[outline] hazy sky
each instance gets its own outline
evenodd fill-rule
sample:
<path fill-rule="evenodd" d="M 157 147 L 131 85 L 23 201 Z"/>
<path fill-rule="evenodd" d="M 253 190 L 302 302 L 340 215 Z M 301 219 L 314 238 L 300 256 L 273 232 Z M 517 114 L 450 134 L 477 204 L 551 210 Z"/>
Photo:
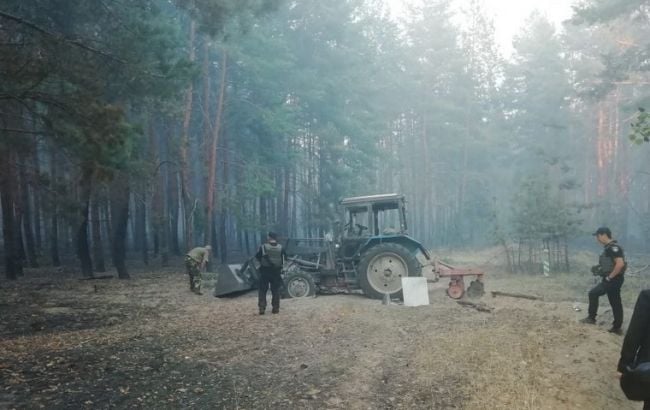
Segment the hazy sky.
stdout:
<path fill-rule="evenodd" d="M 513 37 L 521 30 L 523 22 L 533 11 L 537 10 L 546 15 L 549 19 L 557 24 L 559 29 L 561 21 L 568 19 L 572 13 L 571 4 L 574 2 L 570 0 L 483 0 L 486 7 L 493 18 L 495 23 L 496 39 L 504 54 L 509 55 L 512 50 L 511 42 Z M 405 3 L 409 3 L 414 0 L 386 0 L 394 13 L 399 14 L 403 8 Z M 463 0 L 455 0 L 454 3 L 462 6 Z"/>

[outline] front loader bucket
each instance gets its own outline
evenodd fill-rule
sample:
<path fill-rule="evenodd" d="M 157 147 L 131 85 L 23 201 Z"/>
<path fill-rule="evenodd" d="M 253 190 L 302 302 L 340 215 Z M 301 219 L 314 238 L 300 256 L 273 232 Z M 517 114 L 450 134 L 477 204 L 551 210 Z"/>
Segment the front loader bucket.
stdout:
<path fill-rule="evenodd" d="M 251 263 L 247 262 L 242 265 L 238 264 L 220 265 L 217 270 L 217 278 L 214 290 L 214 297 L 222 297 L 250 290 L 257 287 L 258 279 L 257 271 Z"/>

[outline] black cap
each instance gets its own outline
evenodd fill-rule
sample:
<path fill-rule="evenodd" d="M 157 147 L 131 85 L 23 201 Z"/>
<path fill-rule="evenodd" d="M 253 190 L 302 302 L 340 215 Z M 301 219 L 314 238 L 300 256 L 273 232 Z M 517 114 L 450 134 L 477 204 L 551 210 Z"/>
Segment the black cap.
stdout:
<path fill-rule="evenodd" d="M 268 238 L 275 240 L 277 240 L 278 236 L 275 232 L 269 232 L 268 234 Z"/>
<path fill-rule="evenodd" d="M 595 236 L 600 235 L 607 235 L 610 239 L 612 235 L 611 230 L 607 227 L 600 227 L 591 235 Z"/>

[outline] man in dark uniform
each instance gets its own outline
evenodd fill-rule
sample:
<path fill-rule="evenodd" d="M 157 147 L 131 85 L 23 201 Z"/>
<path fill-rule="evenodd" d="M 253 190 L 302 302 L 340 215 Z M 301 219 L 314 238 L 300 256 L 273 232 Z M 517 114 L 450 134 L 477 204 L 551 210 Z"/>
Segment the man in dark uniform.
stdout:
<path fill-rule="evenodd" d="M 640 292 L 624 340 L 618 365 L 618 370 L 622 375 L 641 363 L 650 362 L 650 288 Z M 650 400 L 646 400 L 644 404 L 644 410 L 650 410 Z"/>
<path fill-rule="evenodd" d="M 264 315 L 267 304 L 266 295 L 270 284 L 272 295 L 272 313 L 275 314 L 279 313 L 280 303 L 280 290 L 282 286 L 282 279 L 281 275 L 284 262 L 286 256 L 283 248 L 277 241 L 277 235 L 269 231 L 267 243 L 262 244 L 255 256 L 260 263 L 260 274 L 258 306 L 260 315 Z"/>
<path fill-rule="evenodd" d="M 613 240 L 610 229 L 606 227 L 601 227 L 593 234 L 598 242 L 604 246 L 603 252 L 599 258 L 599 264 L 591 269 L 593 274 L 602 277 L 602 281 L 589 291 L 589 300 L 588 317 L 582 320 L 581 323 L 595 324 L 599 300 L 600 296 L 607 294 L 612 309 L 614 320 L 609 332 L 622 335 L 623 311 L 620 292 L 624 279 L 624 275 L 626 267 L 623 250 L 617 242 Z"/>

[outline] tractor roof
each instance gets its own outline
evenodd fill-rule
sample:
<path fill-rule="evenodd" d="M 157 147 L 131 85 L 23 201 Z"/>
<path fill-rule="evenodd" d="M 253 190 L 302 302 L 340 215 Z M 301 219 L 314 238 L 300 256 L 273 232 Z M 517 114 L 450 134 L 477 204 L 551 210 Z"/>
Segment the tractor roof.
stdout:
<path fill-rule="evenodd" d="M 366 203 L 389 202 L 401 201 L 404 200 L 404 195 L 399 194 L 395 193 L 390 193 L 388 194 L 383 194 L 363 196 L 345 198 L 340 201 L 340 204 L 344 206 L 355 205 Z"/>

